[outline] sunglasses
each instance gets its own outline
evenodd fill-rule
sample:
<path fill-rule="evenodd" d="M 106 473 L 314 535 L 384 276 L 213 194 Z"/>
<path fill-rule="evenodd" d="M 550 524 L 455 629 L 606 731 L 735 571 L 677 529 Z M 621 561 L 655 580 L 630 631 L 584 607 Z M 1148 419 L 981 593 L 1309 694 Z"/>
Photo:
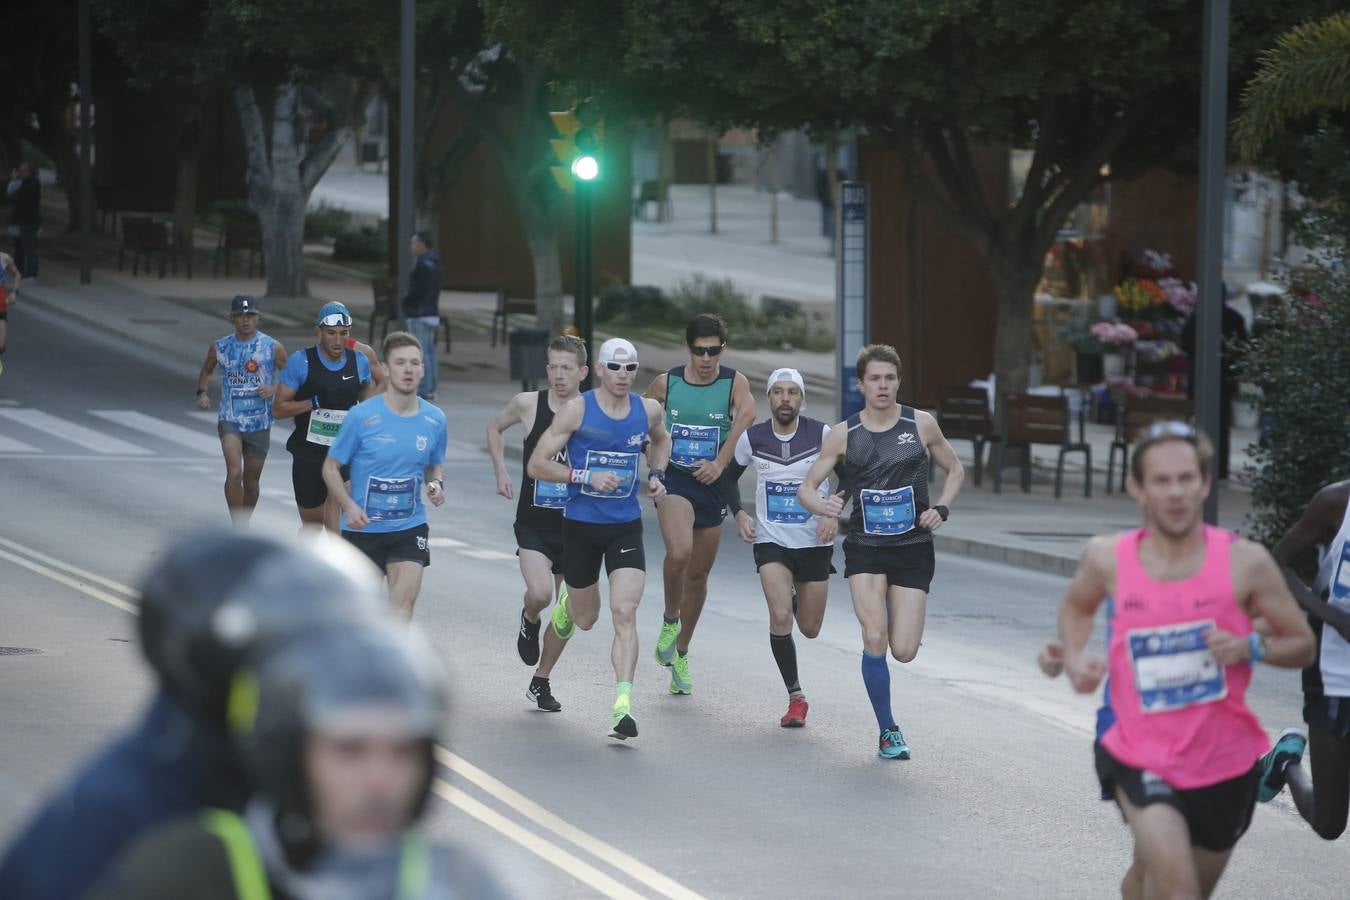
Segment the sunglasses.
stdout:
<path fill-rule="evenodd" d="M 1147 428 L 1144 433 L 1145 440 L 1157 440 L 1163 438 L 1178 438 L 1195 442 L 1197 438 L 1197 433 L 1194 427 L 1184 423 L 1175 421 L 1165 421 L 1155 423 Z"/>
<path fill-rule="evenodd" d="M 689 349 L 694 356 L 700 356 L 709 358 L 719 356 L 723 351 L 724 345 L 714 347 L 705 347 L 691 346 Z"/>
<path fill-rule="evenodd" d="M 352 323 L 351 317 L 340 313 L 333 313 L 321 318 L 317 324 L 321 327 L 349 327 Z"/>
<path fill-rule="evenodd" d="M 631 373 L 637 371 L 638 367 L 638 363 L 627 363 L 607 362 L 605 365 L 607 369 L 614 372 L 618 372 L 622 371 Z"/>

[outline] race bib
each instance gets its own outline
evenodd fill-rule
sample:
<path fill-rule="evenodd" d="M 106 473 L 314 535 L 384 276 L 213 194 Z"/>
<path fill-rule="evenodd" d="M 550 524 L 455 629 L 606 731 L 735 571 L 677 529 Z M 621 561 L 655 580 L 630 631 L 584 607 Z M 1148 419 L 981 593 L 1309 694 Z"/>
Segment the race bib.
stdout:
<path fill-rule="evenodd" d="M 538 508 L 555 509 L 563 509 L 569 496 L 569 484 L 558 483 L 535 480 L 534 487 L 533 506 Z"/>
<path fill-rule="evenodd" d="M 366 500 L 363 506 L 369 519 L 373 521 L 390 521 L 410 518 L 416 510 L 418 483 L 417 477 L 385 478 L 371 476 L 368 480 Z"/>
<path fill-rule="evenodd" d="M 230 394 L 231 414 L 236 419 L 245 419 L 265 414 L 267 406 L 265 398 L 259 396 L 257 388 L 241 388 L 232 390 Z"/>
<path fill-rule="evenodd" d="M 811 515 L 800 503 L 796 497 L 801 482 L 782 482 L 766 481 L 764 485 L 766 505 L 766 521 L 775 524 L 803 524 L 811 519 Z"/>
<path fill-rule="evenodd" d="M 331 446 L 335 441 L 342 424 L 348 414 L 348 410 L 333 410 L 321 408 L 311 411 L 306 438 L 308 442 L 324 446 Z"/>
<path fill-rule="evenodd" d="M 898 535 L 906 533 L 913 529 L 915 521 L 915 510 L 912 486 L 886 490 L 860 489 L 860 498 L 864 522 L 864 533 L 874 535 Z"/>
<path fill-rule="evenodd" d="M 699 462 L 712 460 L 716 458 L 720 436 L 720 428 L 716 426 L 673 424 L 671 429 L 672 441 L 671 462 L 685 468 L 697 468 Z"/>
<path fill-rule="evenodd" d="M 1205 634 L 1215 628 L 1215 621 L 1210 620 L 1152 629 L 1131 630 L 1126 637 L 1142 713 L 1159 713 L 1222 700 L 1227 694 L 1225 672 L 1214 659 L 1205 641 Z"/>
<path fill-rule="evenodd" d="M 605 492 L 596 490 L 588 483 L 581 485 L 581 495 L 603 499 L 626 499 L 632 495 L 637 478 L 639 453 L 587 450 L 584 468 L 593 473 L 610 473 L 620 477 L 620 483 L 613 491 Z"/>

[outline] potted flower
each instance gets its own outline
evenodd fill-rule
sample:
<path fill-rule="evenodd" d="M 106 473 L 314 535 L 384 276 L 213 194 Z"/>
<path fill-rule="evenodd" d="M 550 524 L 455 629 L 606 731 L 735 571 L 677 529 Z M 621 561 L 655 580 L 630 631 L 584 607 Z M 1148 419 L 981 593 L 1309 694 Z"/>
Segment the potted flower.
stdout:
<path fill-rule="evenodd" d="M 1116 321 L 1100 321 L 1089 327 L 1089 332 L 1101 347 L 1103 371 L 1104 377 L 1108 380 L 1123 378 L 1125 373 L 1125 353 L 1132 349 L 1139 338 L 1138 332 L 1129 325 Z"/>

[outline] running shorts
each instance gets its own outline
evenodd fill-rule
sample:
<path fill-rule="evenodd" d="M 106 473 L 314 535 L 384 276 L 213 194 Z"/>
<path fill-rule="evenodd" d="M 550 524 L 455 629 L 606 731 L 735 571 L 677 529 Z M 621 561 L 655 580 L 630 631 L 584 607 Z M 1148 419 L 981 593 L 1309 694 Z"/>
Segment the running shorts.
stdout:
<path fill-rule="evenodd" d="M 721 526 L 726 513 L 726 506 L 721 489 L 720 483 L 705 485 L 701 483 L 692 475 L 674 466 L 669 466 L 666 471 L 665 486 L 668 494 L 686 499 L 693 506 L 694 516 L 694 529 L 701 529 Z"/>
<path fill-rule="evenodd" d="M 602 562 L 608 575 L 621 568 L 633 568 L 645 571 L 645 555 L 643 545 L 643 532 L 641 518 L 626 523 L 602 524 L 564 519 L 563 530 L 563 573 L 565 582 L 569 588 L 587 588 L 597 583 Z"/>
<path fill-rule="evenodd" d="M 541 553 L 550 560 L 552 575 L 563 574 L 564 549 L 561 528 L 548 529 L 517 520 L 513 527 L 518 548 L 517 557 L 520 550 L 529 550 Z"/>
<path fill-rule="evenodd" d="M 925 592 L 929 591 L 935 568 L 934 544 L 930 541 L 895 547 L 877 547 L 858 544 L 845 540 L 843 546 L 846 578 L 856 574 L 885 574 L 889 585 L 920 590 Z"/>
<path fill-rule="evenodd" d="M 425 567 L 430 565 L 428 538 L 429 531 L 427 523 L 409 529 L 392 532 L 367 532 L 348 530 L 342 532 L 343 537 L 368 557 L 382 571 L 386 571 L 388 564 L 396 562 L 416 562 Z"/>
<path fill-rule="evenodd" d="M 270 447 L 271 432 L 270 428 L 256 431 L 244 432 L 240 430 L 237 424 L 223 420 L 218 420 L 218 435 L 222 437 L 229 434 L 239 437 L 243 446 L 243 451 L 246 455 L 258 458 L 265 458 L 268 454 Z"/>
<path fill-rule="evenodd" d="M 792 575 L 793 579 L 798 582 L 814 582 L 827 581 L 830 575 L 836 571 L 832 564 L 833 545 L 827 546 L 800 548 L 788 548 L 776 543 L 764 542 L 754 544 L 753 553 L 757 571 L 767 563 L 778 563 L 784 565 Z"/>

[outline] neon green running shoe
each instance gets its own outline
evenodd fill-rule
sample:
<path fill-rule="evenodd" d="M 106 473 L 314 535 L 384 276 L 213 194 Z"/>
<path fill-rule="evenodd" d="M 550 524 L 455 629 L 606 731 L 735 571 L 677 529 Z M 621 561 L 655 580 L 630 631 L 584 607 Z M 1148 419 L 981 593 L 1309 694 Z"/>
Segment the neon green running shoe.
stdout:
<path fill-rule="evenodd" d="M 654 651 L 655 657 L 658 664 L 667 667 L 671 667 L 677 654 L 675 642 L 681 630 L 680 619 L 672 623 L 663 622 L 661 630 Z"/>
<path fill-rule="evenodd" d="M 625 740 L 638 737 L 638 730 L 636 721 L 631 715 L 631 703 L 628 696 L 620 696 L 615 702 L 611 719 L 611 730 L 609 736 L 619 740 Z"/>
<path fill-rule="evenodd" d="M 575 632 L 575 626 L 566 609 L 566 597 L 562 596 L 554 606 L 551 621 L 556 634 L 563 640 L 569 640 Z"/>
<path fill-rule="evenodd" d="M 683 655 L 677 653 L 671 667 L 671 677 L 669 688 L 670 694 L 689 695 L 692 691 L 692 685 L 687 654 Z"/>

